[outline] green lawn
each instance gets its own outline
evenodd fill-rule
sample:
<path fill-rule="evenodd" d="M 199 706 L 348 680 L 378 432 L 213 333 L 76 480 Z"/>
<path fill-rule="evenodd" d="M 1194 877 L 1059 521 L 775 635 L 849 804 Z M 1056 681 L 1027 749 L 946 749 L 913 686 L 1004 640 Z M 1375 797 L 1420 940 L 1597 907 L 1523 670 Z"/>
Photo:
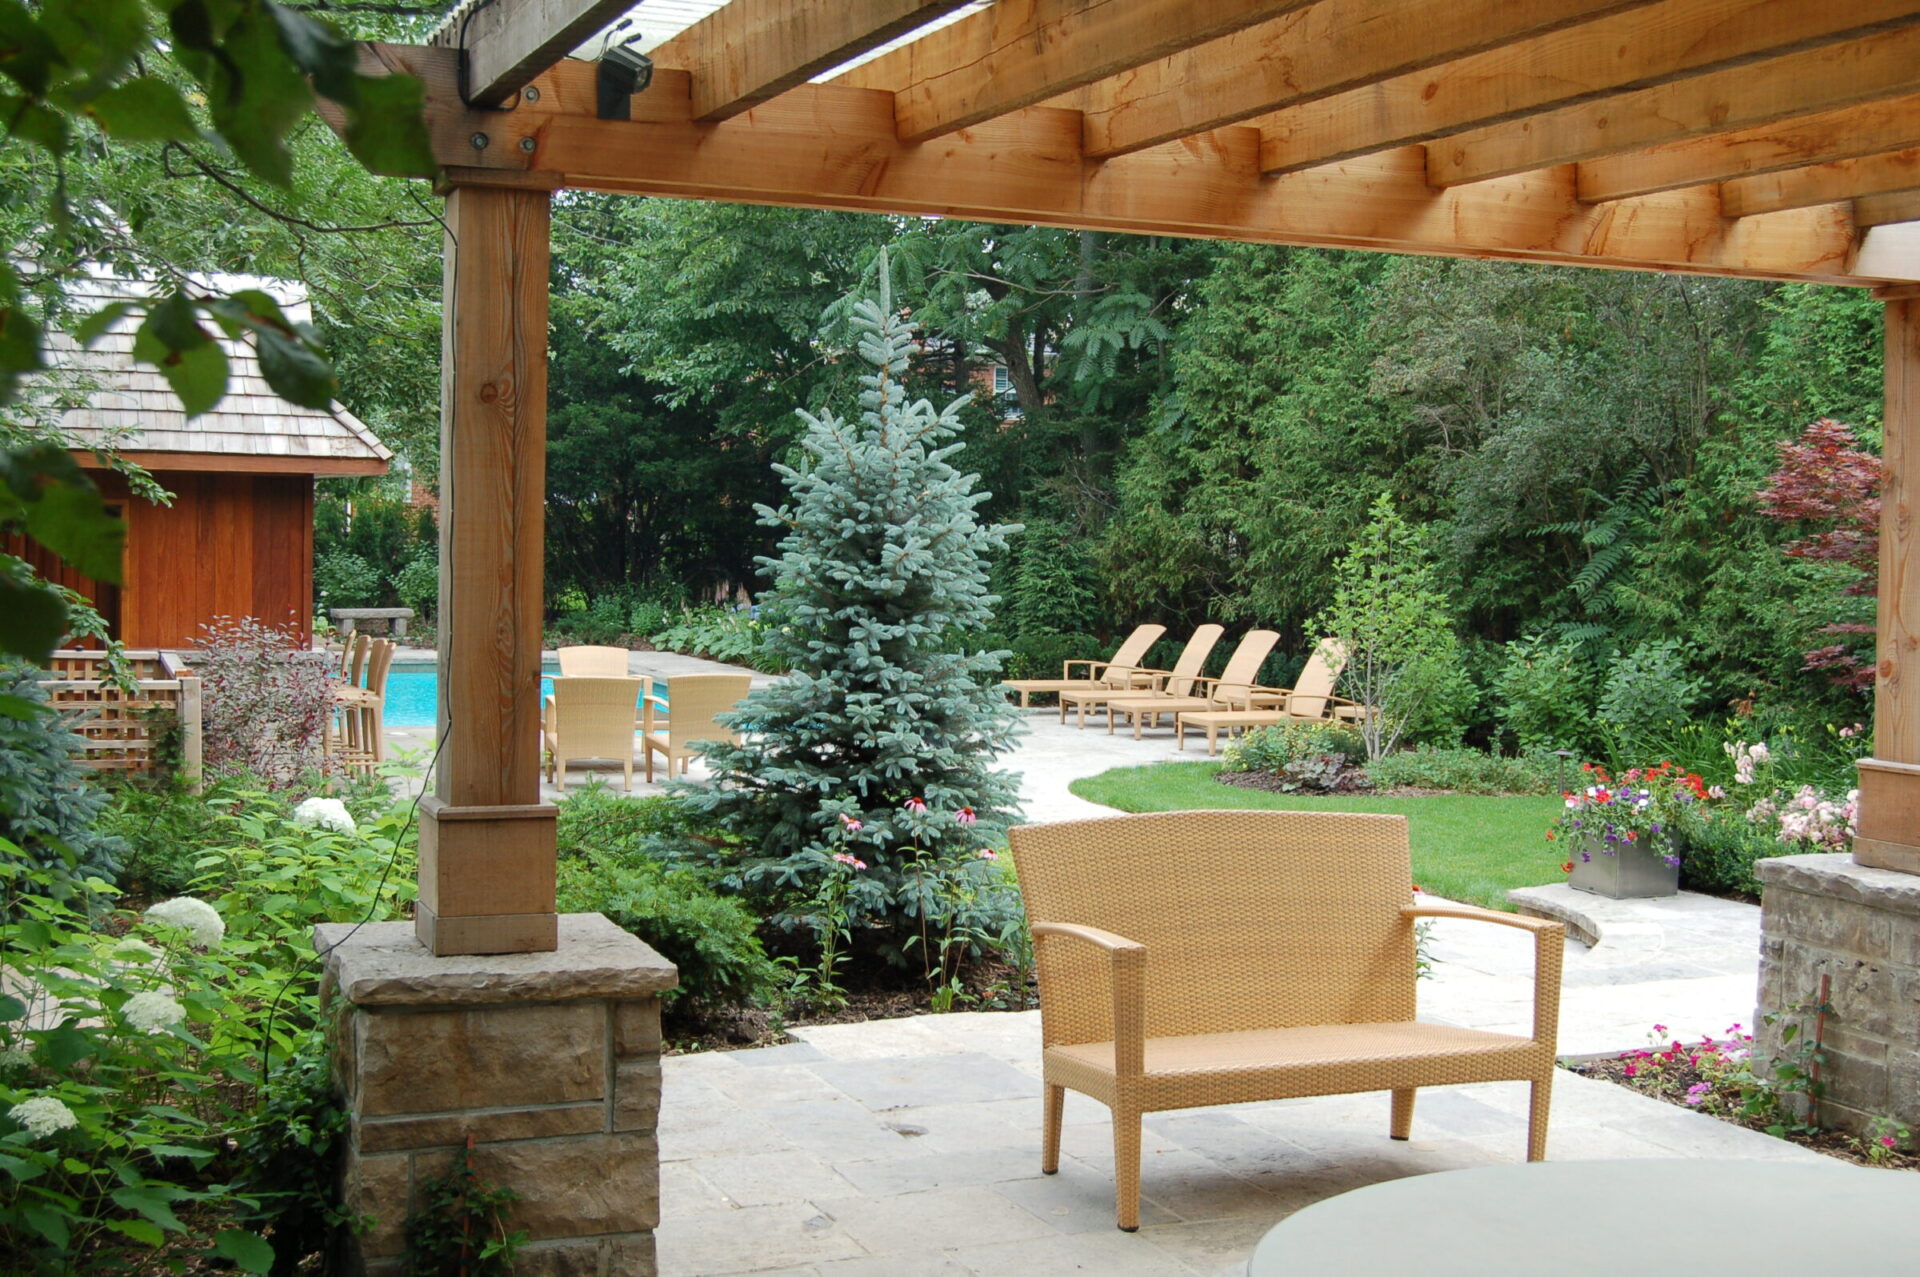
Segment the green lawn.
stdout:
<path fill-rule="evenodd" d="M 1222 785 L 1212 779 L 1218 763 L 1166 763 L 1110 770 L 1072 783 L 1071 792 L 1085 799 L 1129 812 L 1230 808 L 1347 811 L 1404 815 L 1408 818 L 1414 881 L 1427 891 L 1448 898 L 1508 910 L 1505 892 L 1512 887 L 1538 885 L 1565 880 L 1544 834 L 1562 805 L 1556 796 L 1314 797 L 1276 794 Z"/>

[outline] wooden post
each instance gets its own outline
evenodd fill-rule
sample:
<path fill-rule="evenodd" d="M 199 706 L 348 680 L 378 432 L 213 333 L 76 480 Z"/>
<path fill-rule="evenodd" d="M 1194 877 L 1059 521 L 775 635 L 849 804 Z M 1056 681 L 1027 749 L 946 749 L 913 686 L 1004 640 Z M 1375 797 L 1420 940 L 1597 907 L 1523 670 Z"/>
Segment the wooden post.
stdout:
<path fill-rule="evenodd" d="M 444 270 L 440 537 L 439 728 L 441 747 L 434 792 L 422 801 L 416 935 L 436 955 L 530 952 L 557 948 L 555 807 L 541 802 L 539 778 L 544 474 L 550 199 L 548 191 L 457 185 L 447 196 Z"/>
<path fill-rule="evenodd" d="M 1874 757 L 1860 760 L 1860 792 L 1854 858 L 1861 865 L 1920 874 L 1920 539 L 1913 522 L 1920 498 L 1920 300 L 1902 298 L 1885 303 L 1885 347 L 1884 472 L 1877 610 Z"/>

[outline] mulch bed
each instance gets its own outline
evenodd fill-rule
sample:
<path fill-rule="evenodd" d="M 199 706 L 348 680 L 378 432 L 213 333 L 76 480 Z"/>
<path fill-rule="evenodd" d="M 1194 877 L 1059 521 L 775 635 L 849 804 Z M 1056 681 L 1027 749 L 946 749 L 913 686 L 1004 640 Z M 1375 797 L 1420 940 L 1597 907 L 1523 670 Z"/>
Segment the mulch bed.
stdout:
<path fill-rule="evenodd" d="M 664 1055 L 749 1049 L 781 1045 L 796 1041 L 785 1029 L 818 1025 L 862 1023 L 934 1014 L 929 991 L 921 981 L 890 973 L 861 986 L 848 988 L 844 1004 L 834 1007 L 796 1005 L 778 1022 L 762 1008 L 735 1008 L 699 1019 L 666 1024 Z M 963 971 L 960 977 L 971 1000 L 956 1002 L 953 1011 L 1022 1010 L 1037 1006 L 1037 992 L 1030 980 L 1017 997 L 1009 991 L 1015 975 L 1011 966 L 995 961 L 974 964 Z"/>
<path fill-rule="evenodd" d="M 1657 1081 L 1645 1084 L 1638 1078 L 1629 1079 L 1623 1072 L 1628 1060 L 1603 1059 L 1571 1063 L 1568 1070 L 1581 1076 L 1608 1081 L 1679 1107 L 1692 1108 L 1727 1123 L 1765 1132 L 1767 1124 L 1760 1120 L 1689 1105 L 1683 1101 L 1688 1087 L 1704 1079 L 1696 1070 L 1676 1065 L 1664 1068 Z M 1877 1162 L 1869 1160 L 1862 1148 L 1862 1141 L 1841 1131 L 1824 1130 L 1812 1134 L 1790 1131 L 1779 1137 L 1810 1150 L 1853 1163 L 1885 1169 L 1920 1171 L 1920 1156 L 1912 1152 L 1890 1152 Z"/>

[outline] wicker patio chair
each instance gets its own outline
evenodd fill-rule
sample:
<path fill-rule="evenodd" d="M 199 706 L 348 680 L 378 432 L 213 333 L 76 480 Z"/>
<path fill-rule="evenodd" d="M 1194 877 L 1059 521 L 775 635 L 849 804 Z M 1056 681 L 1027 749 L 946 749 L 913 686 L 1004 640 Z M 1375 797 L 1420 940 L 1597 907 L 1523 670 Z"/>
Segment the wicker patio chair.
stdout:
<path fill-rule="evenodd" d="M 628 650 L 620 647 L 579 645 L 559 648 L 557 652 L 560 675 L 567 677 L 621 678 L 629 675 Z"/>
<path fill-rule="evenodd" d="M 624 777 L 623 789 L 631 791 L 635 745 L 636 709 L 649 680 L 638 677 L 578 677 L 555 678 L 552 693 L 543 707 L 543 737 L 548 756 L 548 781 L 564 791 L 567 769 L 570 764 L 597 758 L 620 762 Z"/>
<path fill-rule="evenodd" d="M 1255 630 L 1247 633 L 1238 644 L 1219 679 L 1198 679 L 1192 694 L 1184 696 L 1161 692 L 1136 697 L 1130 693 L 1107 701 L 1108 730 L 1111 735 L 1119 716 L 1131 717 L 1135 739 L 1140 739 L 1143 723 L 1150 719 L 1156 728 L 1162 714 L 1178 717 L 1185 713 L 1250 707 L 1260 668 L 1278 641 L 1278 632 L 1270 630 Z"/>
<path fill-rule="evenodd" d="M 1136 678 L 1134 668 L 1141 665 L 1152 646 L 1166 632 L 1164 625 L 1149 624 L 1138 626 L 1107 661 L 1088 659 L 1070 659 L 1062 661 L 1062 676 L 1058 679 L 1003 680 L 1002 686 L 1019 694 L 1022 709 L 1029 707 L 1031 695 L 1037 693 L 1055 693 L 1102 688 L 1122 688 L 1151 685 L 1152 675 L 1141 674 Z M 1075 666 L 1086 667 L 1085 677 L 1075 677 L 1072 672 Z M 1060 702 L 1060 721 L 1065 722 L 1066 701 Z"/>
<path fill-rule="evenodd" d="M 1177 695 L 1187 695 L 1202 674 L 1206 660 L 1224 631 L 1222 625 L 1205 624 L 1198 627 L 1181 652 L 1172 670 L 1137 668 L 1134 674 L 1147 676 L 1147 690 Z M 1061 721 L 1065 721 L 1066 707 L 1070 704 L 1077 708 L 1077 725 L 1084 729 L 1088 708 L 1103 708 L 1115 697 L 1141 695 L 1136 687 L 1120 688 L 1103 686 L 1060 693 Z"/>
<path fill-rule="evenodd" d="M 749 693 L 751 680 L 749 675 L 705 674 L 673 677 L 667 680 L 667 702 L 648 694 L 642 701 L 641 737 L 646 753 L 646 779 L 652 782 L 655 751 L 665 756 L 668 778 L 672 778 L 676 764 L 684 777 L 692 758 L 701 753 L 701 744 L 713 741 L 736 741 L 737 731 L 716 721 L 717 716 L 730 711 Z M 670 711 L 670 722 L 657 716 L 656 708 Z"/>
<path fill-rule="evenodd" d="M 1365 711 L 1358 703 L 1332 694 L 1347 662 L 1346 649 L 1334 638 L 1323 638 L 1290 689 L 1255 687 L 1249 690 L 1245 706 L 1207 709 L 1181 714 L 1175 724 L 1177 747 L 1183 749 L 1185 731 L 1190 728 L 1205 729 L 1210 755 L 1216 752 L 1218 733 L 1293 722 L 1352 720 Z"/>
<path fill-rule="evenodd" d="M 1017 827 L 1009 835 L 1037 954 L 1045 1089 L 1042 1171 L 1058 1169 L 1064 1091 L 1071 1087 L 1112 1109 L 1118 1225 L 1129 1232 L 1139 1225 L 1141 1114 L 1162 1110 L 1377 1090 L 1391 1091 L 1389 1135 L 1408 1139 L 1417 1087 L 1508 1080 L 1532 1083 L 1527 1159 L 1543 1159 L 1555 1052 L 1564 930 L 1561 924 L 1465 906 L 1412 906 L 1407 826 L 1404 817 L 1348 813 L 1219 810 L 1136 815 Z M 1415 920 L 1429 917 L 1474 918 L 1534 932 L 1536 969 L 1532 1036 L 1523 1037 L 1416 1021 Z"/>

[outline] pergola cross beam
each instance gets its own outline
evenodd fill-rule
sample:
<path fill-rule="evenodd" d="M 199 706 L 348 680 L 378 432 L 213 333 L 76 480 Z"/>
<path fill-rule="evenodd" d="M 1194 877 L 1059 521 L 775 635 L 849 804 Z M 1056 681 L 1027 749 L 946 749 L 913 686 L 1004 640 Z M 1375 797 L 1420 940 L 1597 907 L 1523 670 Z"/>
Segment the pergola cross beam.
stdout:
<path fill-rule="evenodd" d="M 467 58 L 466 101 L 477 106 L 502 107 L 541 73 L 599 32 L 632 6 L 635 0 L 468 0 L 451 14 L 431 40 L 437 46 L 463 50 Z"/>

